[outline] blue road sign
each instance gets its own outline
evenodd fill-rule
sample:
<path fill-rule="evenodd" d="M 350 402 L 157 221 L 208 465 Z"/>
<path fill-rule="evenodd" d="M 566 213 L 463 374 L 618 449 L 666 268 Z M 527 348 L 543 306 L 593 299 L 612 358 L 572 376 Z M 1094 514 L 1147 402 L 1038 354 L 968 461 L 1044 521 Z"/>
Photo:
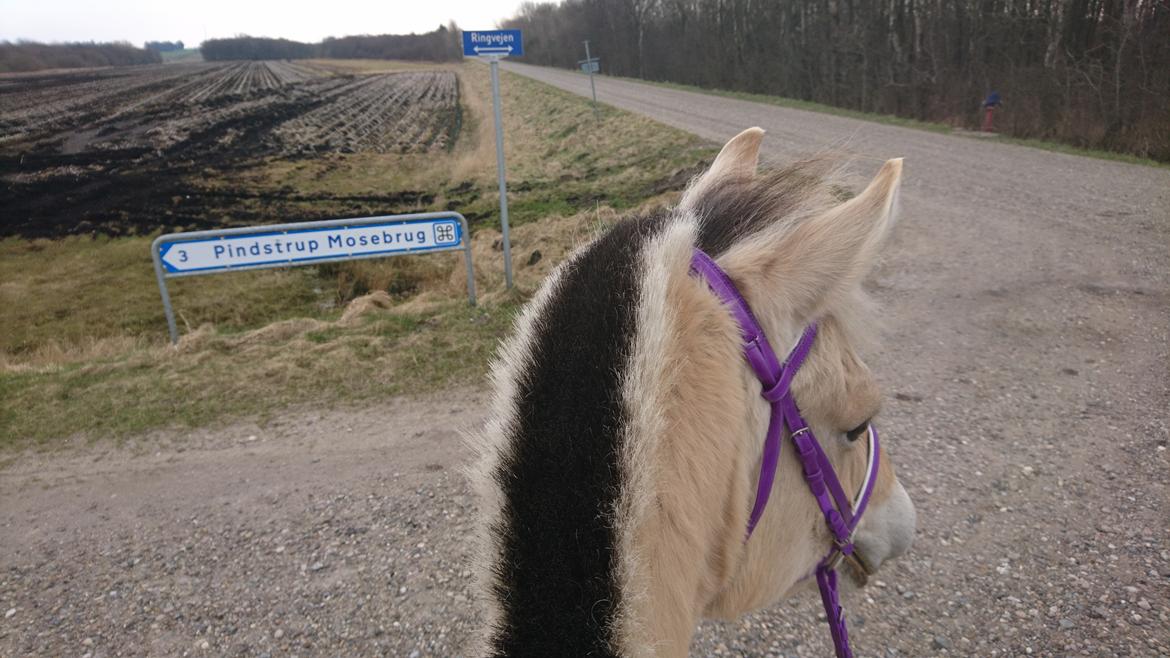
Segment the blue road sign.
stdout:
<path fill-rule="evenodd" d="M 456 211 L 345 219 L 167 234 L 157 237 L 151 245 L 152 257 L 172 343 L 178 342 L 178 330 L 166 282 L 168 278 L 361 259 L 444 251 L 463 250 L 466 269 L 469 302 L 475 305 L 475 288 L 470 241 L 465 218 Z"/>
<path fill-rule="evenodd" d="M 209 273 L 220 270 L 238 270 L 301 264 L 315 261 L 340 260 L 408 252 L 413 253 L 460 248 L 463 238 L 461 224 L 455 216 L 433 219 L 391 222 L 321 228 L 292 229 L 235 235 L 224 235 L 193 240 L 184 240 L 182 234 L 174 235 L 175 241 L 163 241 L 157 247 L 162 266 L 168 275 L 192 273 Z"/>
<path fill-rule="evenodd" d="M 470 57 L 479 56 L 523 56 L 522 30 L 492 30 L 490 31 L 463 31 L 463 54 Z"/>

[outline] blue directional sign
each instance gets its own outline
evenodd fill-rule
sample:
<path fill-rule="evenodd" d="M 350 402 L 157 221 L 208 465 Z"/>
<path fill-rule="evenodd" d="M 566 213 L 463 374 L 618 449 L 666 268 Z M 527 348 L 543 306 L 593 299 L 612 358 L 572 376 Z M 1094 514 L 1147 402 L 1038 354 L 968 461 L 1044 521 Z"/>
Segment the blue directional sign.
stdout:
<path fill-rule="evenodd" d="M 490 31 L 463 31 L 463 54 L 470 57 L 479 56 L 523 56 L 522 30 L 492 30 Z"/>
<path fill-rule="evenodd" d="M 470 240 L 465 216 L 453 211 L 328 220 L 290 224 L 233 228 L 161 235 L 151 243 L 152 259 L 172 343 L 178 343 L 178 329 L 166 282 L 170 278 L 249 270 L 443 251 L 462 250 L 464 254 L 469 302 L 475 305 L 475 285 Z"/>
<path fill-rule="evenodd" d="M 182 234 L 175 235 L 175 241 L 163 241 L 157 247 L 162 267 L 169 276 L 190 273 L 211 273 L 218 270 L 238 270 L 304 264 L 315 261 L 342 260 L 408 252 L 412 253 L 460 248 L 464 236 L 459 219 L 454 216 L 434 219 L 369 224 L 222 235 L 192 240 L 183 238 Z"/>

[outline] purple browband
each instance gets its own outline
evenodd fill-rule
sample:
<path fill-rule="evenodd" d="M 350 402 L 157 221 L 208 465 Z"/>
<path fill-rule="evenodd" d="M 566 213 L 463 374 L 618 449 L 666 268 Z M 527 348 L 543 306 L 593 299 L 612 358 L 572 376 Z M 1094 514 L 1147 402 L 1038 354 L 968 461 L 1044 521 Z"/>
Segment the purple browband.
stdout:
<path fill-rule="evenodd" d="M 811 350 L 818 330 L 815 323 L 809 325 L 783 364 L 779 361 L 762 328 L 745 300 L 728 275 L 704 252 L 696 248 L 692 256 L 691 271 L 701 276 L 732 313 L 741 331 L 745 358 L 762 385 L 761 396 L 771 404 L 771 415 L 764 443 L 762 461 L 755 501 L 749 519 L 745 541 L 750 537 L 760 519 L 769 499 L 780 455 L 783 427 L 787 426 L 801 462 L 805 479 L 822 512 L 834 539 L 834 546 L 816 568 L 816 576 L 838 658 L 851 658 L 843 610 L 838 601 L 836 565 L 841 558 L 853 553 L 853 535 L 871 496 L 879 463 L 880 452 L 876 430 L 870 425 L 868 433 L 870 455 L 865 482 L 855 501 L 851 501 L 845 493 L 830 462 L 801 414 L 790 389 L 791 381 Z"/>

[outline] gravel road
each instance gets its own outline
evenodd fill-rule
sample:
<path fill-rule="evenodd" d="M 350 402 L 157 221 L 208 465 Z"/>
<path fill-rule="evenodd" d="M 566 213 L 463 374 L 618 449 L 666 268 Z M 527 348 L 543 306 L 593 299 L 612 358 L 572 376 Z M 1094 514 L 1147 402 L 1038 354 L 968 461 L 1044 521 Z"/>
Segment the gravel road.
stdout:
<path fill-rule="evenodd" d="M 916 547 L 867 589 L 844 593 L 858 656 L 1011 655 L 1167 656 L 1170 648 L 1170 170 L 1128 165 L 641 85 L 602 77 L 596 81 L 599 99 L 720 141 L 753 124 L 767 128 L 766 155 L 781 160 L 831 147 L 852 153 L 858 184 L 887 157 L 907 157 L 901 224 L 870 286 L 884 311 L 883 347 L 868 359 L 889 394 L 880 422 L 891 456 L 920 513 Z M 467 458 L 456 431 L 479 423 L 487 394 L 472 389 L 345 411 L 292 410 L 262 427 L 246 423 L 195 432 L 158 432 L 124 447 L 80 446 L 60 456 L 21 456 L 0 469 L 0 655 L 390 655 L 411 657 L 461 655 L 478 617 L 470 602 L 466 566 L 474 502 L 457 470 Z M 704 623 L 692 649 L 695 656 L 831 656 L 814 591 L 731 624 Z M 509 64 L 505 69 L 586 94 L 589 80 L 578 74 Z"/>

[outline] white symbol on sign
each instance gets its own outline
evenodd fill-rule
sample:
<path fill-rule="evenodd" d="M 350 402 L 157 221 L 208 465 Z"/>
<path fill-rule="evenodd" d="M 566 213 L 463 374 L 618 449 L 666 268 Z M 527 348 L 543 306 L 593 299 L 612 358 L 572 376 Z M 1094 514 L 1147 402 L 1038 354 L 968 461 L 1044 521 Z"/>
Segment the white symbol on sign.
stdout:
<path fill-rule="evenodd" d="M 441 224 L 434 227 L 435 233 L 435 241 L 440 244 L 456 242 L 455 229 L 454 224 Z"/>

